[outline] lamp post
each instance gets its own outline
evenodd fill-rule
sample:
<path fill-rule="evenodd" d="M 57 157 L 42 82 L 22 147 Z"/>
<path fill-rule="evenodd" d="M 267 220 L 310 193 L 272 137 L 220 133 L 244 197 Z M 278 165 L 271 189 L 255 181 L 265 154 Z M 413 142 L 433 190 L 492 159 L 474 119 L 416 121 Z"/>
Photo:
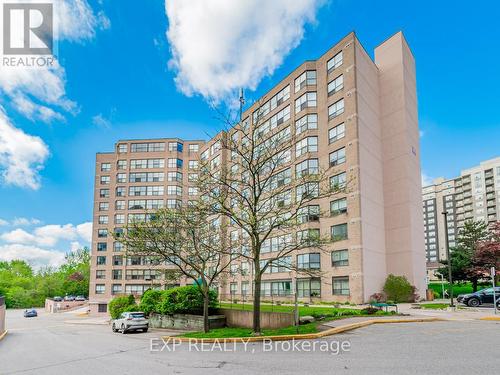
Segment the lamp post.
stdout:
<path fill-rule="evenodd" d="M 448 274 L 448 278 L 450 289 L 450 307 L 454 307 L 453 294 L 452 279 L 452 275 L 451 262 L 449 245 L 448 232 L 448 213 L 449 212 L 445 211 L 441 213 L 444 215 L 445 223 L 445 236 L 446 252 L 447 258 Z"/>
<path fill-rule="evenodd" d="M 434 272 L 436 273 L 434 274 L 439 276 L 441 280 L 442 294 L 442 298 L 444 298 L 444 290 L 445 292 L 444 285 L 444 277 L 441 273 L 437 272 Z"/>

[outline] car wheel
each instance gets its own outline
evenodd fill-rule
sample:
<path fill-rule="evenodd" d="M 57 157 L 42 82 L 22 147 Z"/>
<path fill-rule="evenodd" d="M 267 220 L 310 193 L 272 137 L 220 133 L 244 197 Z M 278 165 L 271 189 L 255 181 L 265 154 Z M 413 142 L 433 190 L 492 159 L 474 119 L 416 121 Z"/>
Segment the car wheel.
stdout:
<path fill-rule="evenodd" d="M 112 326 L 112 331 L 116 333 L 118 330 L 115 325 L 114 322 Z"/>
<path fill-rule="evenodd" d="M 148 332 L 148 328 L 146 328 L 144 329 L 143 330 L 144 333 Z"/>
<path fill-rule="evenodd" d="M 480 305 L 480 301 L 476 298 L 473 298 L 471 299 L 467 302 L 467 305 L 470 307 L 476 307 Z"/>
<path fill-rule="evenodd" d="M 123 323 L 121 326 L 121 333 L 124 334 L 126 333 L 126 329 Z"/>

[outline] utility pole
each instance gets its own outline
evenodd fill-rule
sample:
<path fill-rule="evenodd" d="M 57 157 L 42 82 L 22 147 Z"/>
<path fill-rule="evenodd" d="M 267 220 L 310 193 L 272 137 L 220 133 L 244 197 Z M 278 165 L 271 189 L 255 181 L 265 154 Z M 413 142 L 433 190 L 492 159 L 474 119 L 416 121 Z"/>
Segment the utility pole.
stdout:
<path fill-rule="evenodd" d="M 450 307 L 454 307 L 453 295 L 452 274 L 451 262 L 449 246 L 448 231 L 448 213 L 449 212 L 445 211 L 441 213 L 444 215 L 445 221 L 445 238 L 446 250 L 447 258 L 448 274 L 448 278 L 450 290 Z"/>
<path fill-rule="evenodd" d="M 242 118 L 243 107 L 245 103 L 244 92 L 243 88 L 241 88 L 240 91 L 240 95 L 239 100 L 240 104 L 239 113 L 239 120 L 241 124 Z"/>

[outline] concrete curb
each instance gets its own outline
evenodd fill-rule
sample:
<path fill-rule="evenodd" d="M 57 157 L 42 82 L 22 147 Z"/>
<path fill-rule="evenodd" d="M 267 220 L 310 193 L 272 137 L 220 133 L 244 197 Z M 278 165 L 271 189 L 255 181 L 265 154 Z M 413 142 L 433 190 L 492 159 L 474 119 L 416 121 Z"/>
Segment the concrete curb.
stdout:
<path fill-rule="evenodd" d="M 270 341 L 283 341 L 292 340 L 315 339 L 341 333 L 374 324 L 401 323 L 429 322 L 442 321 L 446 321 L 446 319 L 438 318 L 408 318 L 406 319 L 374 319 L 345 325 L 329 329 L 321 332 L 306 334 L 283 335 L 275 336 L 262 336 L 235 338 L 205 338 L 203 339 L 174 336 L 162 336 L 163 341 L 170 340 L 180 342 L 200 343 L 229 342 L 257 342 L 269 340 Z"/>
<path fill-rule="evenodd" d="M 487 317 L 483 317 L 478 320 L 489 321 L 500 321 L 500 316 L 485 316 Z"/>
<path fill-rule="evenodd" d="M 101 322 L 93 321 L 75 320 L 65 320 L 64 323 L 67 324 L 71 324 L 90 325 L 109 325 L 109 322 Z"/>
<path fill-rule="evenodd" d="M 6 330 L 1 334 L 0 335 L 0 342 L 3 338 L 4 339 L 8 332 L 8 330 Z"/>

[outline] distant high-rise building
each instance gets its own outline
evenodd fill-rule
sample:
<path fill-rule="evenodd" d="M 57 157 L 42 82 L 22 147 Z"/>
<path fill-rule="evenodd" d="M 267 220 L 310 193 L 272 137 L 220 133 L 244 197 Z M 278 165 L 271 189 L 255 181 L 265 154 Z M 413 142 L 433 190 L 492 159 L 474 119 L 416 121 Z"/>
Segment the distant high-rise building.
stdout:
<path fill-rule="evenodd" d="M 434 270 L 440 267 L 439 261 L 446 260 L 446 235 L 448 235 L 450 249 L 456 245 L 456 239 L 466 220 L 479 220 L 491 223 L 500 220 L 500 157 L 482 162 L 477 166 L 461 171 L 459 177 L 449 179 L 439 178 L 435 179 L 432 185 L 427 186 L 422 188 L 423 214 L 425 229 L 425 241 L 428 273 L 431 277 Z M 446 224 L 443 213 L 444 211 L 448 212 L 448 221 Z"/>
<path fill-rule="evenodd" d="M 284 129 L 296 138 L 297 142 L 290 150 L 290 158 L 280 171 L 285 176 L 321 169 L 328 172 L 331 183 L 352 182 L 346 194 L 332 198 L 322 198 L 310 204 L 310 213 L 304 216 L 303 229 L 331 235 L 335 240 L 325 252 L 312 248 L 294 253 L 286 261 L 321 270 L 323 274 L 316 278 L 298 278 L 297 285 L 299 298 L 358 303 L 367 301 L 373 293 L 380 292 L 388 274 L 405 275 L 421 294 L 425 296 L 425 257 L 423 223 L 421 212 L 421 187 L 415 68 L 414 58 L 402 34 L 397 33 L 376 48 L 373 62 L 354 34 L 350 33 L 317 60 L 304 62 L 266 94 L 264 100 L 256 103 L 243 112 L 242 121 L 252 125 L 254 111 L 264 112 L 261 136 L 268 137 Z M 174 208 L 198 197 L 194 182 L 200 158 L 208 161 L 214 167 L 230 163 L 217 140 L 219 135 L 208 142 L 183 140 L 172 138 L 118 141 L 114 152 L 97 154 L 95 170 L 95 190 L 90 291 L 90 301 L 92 312 L 106 312 L 109 299 L 118 294 L 140 294 L 147 288 L 164 288 L 166 283 L 157 271 L 160 267 L 151 265 L 145 257 L 125 257 L 120 243 L 112 240 L 111 232 L 120 233 L 129 221 L 146 219 L 147 212 L 162 207 Z M 293 273 L 285 267 L 273 266 L 265 273 L 262 288 L 263 298 L 291 298 Z M 239 260 L 234 268 L 250 270 L 247 274 L 236 273 L 220 284 L 219 293 L 252 296 L 251 264 Z M 276 236 L 263 244 L 262 259 L 266 258 L 280 242 Z M 315 212 L 329 213 L 320 217 Z"/>

